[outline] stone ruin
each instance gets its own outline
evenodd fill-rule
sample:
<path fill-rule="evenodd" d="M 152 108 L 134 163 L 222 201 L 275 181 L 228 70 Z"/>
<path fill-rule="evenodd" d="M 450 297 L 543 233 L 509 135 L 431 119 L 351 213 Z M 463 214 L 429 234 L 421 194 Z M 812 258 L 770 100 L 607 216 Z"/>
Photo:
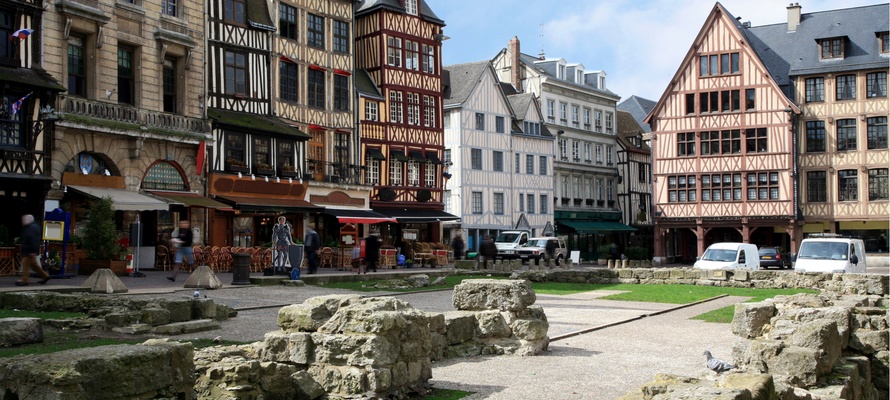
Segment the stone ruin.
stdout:
<path fill-rule="evenodd" d="M 660 374 L 637 392 L 626 395 L 622 399 L 683 399 L 700 398 L 743 399 L 809 399 L 887 400 L 889 391 L 888 374 L 890 363 L 887 298 L 879 296 L 826 294 L 821 295 L 805 294 L 781 296 L 758 303 L 737 303 L 731 331 L 741 338 L 733 347 L 733 359 L 738 368 L 715 378 L 711 375 L 699 378 Z"/>

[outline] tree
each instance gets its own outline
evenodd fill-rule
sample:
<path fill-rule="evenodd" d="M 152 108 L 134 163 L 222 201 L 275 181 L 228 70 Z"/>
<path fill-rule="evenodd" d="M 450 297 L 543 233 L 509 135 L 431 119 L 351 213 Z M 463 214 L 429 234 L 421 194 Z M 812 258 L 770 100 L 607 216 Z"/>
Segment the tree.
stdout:
<path fill-rule="evenodd" d="M 88 259 L 97 260 L 109 260 L 116 259 L 118 254 L 119 246 L 116 241 L 116 234 L 114 220 L 113 200 L 109 197 L 105 197 L 95 201 L 91 204 L 89 220 L 82 230 L 83 244 L 82 248 L 86 251 Z"/>

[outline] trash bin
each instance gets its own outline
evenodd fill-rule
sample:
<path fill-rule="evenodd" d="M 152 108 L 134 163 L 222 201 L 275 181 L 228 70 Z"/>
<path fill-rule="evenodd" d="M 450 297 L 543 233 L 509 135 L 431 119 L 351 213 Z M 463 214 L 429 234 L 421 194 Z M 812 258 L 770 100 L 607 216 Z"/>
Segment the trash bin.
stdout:
<path fill-rule="evenodd" d="M 233 260 L 232 262 L 233 278 L 232 285 L 247 285 L 251 284 L 249 279 L 250 267 L 250 253 L 232 253 Z"/>

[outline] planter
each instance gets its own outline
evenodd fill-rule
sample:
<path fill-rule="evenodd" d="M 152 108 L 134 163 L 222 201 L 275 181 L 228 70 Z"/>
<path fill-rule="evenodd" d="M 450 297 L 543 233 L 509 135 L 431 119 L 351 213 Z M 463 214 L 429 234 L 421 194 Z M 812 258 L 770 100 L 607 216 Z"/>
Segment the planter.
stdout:
<path fill-rule="evenodd" d="M 127 262 L 118 260 L 97 260 L 81 259 L 79 264 L 78 273 L 80 275 L 90 275 L 97 270 L 103 268 L 112 270 L 113 273 L 118 276 L 127 276 L 126 268 Z"/>
<path fill-rule="evenodd" d="M 256 168 L 256 175 L 265 176 L 274 176 L 276 172 L 272 169 L 268 169 Z"/>
<path fill-rule="evenodd" d="M 283 170 L 280 172 L 280 176 L 283 177 L 296 178 L 298 177 L 298 173 L 294 171 L 287 171 Z"/>
<path fill-rule="evenodd" d="M 241 173 L 245 174 L 249 172 L 249 169 L 245 166 L 226 165 L 226 169 L 227 171 L 235 173 L 241 172 Z"/>

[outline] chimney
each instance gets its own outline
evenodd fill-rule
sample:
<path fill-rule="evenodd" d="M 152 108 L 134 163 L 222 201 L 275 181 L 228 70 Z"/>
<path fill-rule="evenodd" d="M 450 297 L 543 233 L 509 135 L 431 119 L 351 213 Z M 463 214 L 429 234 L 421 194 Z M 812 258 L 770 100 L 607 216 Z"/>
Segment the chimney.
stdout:
<path fill-rule="evenodd" d="M 514 38 L 509 41 L 508 47 L 508 51 L 511 58 L 511 63 L 510 82 L 517 92 L 522 92 L 521 76 L 520 72 L 521 68 L 520 61 L 520 41 L 515 35 Z"/>
<path fill-rule="evenodd" d="M 797 3 L 792 3 L 787 7 L 788 23 L 788 32 L 796 31 L 801 22 L 801 6 Z"/>

